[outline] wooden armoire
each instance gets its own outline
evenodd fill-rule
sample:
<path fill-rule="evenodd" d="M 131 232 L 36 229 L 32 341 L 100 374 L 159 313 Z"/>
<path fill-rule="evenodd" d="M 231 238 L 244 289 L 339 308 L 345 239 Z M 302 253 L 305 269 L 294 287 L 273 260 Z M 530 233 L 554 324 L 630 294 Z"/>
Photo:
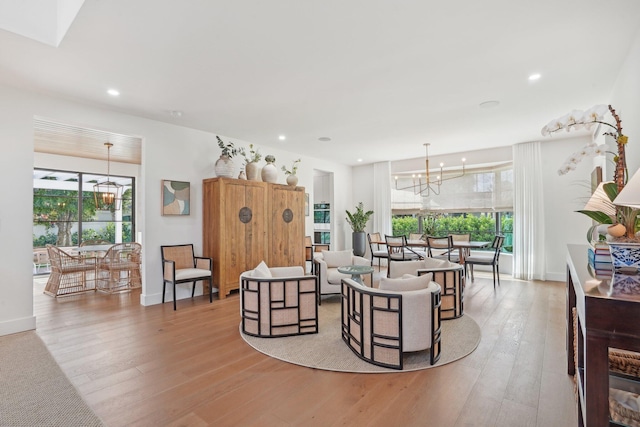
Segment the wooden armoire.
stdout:
<path fill-rule="evenodd" d="M 242 272 L 253 269 L 263 260 L 269 267 L 284 266 L 305 266 L 304 247 L 304 232 L 305 226 L 304 211 L 305 195 L 304 188 L 277 184 L 228 178 L 212 178 L 203 180 L 203 255 L 213 259 L 213 280 L 219 291 L 219 298 L 224 298 L 233 290 L 239 288 L 239 277 Z"/>

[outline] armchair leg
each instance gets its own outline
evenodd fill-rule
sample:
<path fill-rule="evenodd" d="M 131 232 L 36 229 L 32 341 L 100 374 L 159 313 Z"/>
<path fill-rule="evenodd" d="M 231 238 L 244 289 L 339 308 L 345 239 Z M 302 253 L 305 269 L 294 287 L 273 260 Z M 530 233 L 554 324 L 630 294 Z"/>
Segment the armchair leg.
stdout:
<path fill-rule="evenodd" d="M 194 297 L 195 291 L 196 281 L 192 282 L 192 298 Z"/>
<path fill-rule="evenodd" d="M 165 298 L 166 286 L 166 282 L 163 282 L 163 286 L 162 301 L 163 305 L 165 302 Z"/>
<path fill-rule="evenodd" d="M 213 296 L 212 290 L 212 286 L 213 284 L 211 279 L 209 279 L 209 291 L 210 303 L 212 303 L 212 294 Z"/>
<path fill-rule="evenodd" d="M 173 284 L 173 306 L 175 312 L 176 310 L 176 290 L 175 281 Z"/>

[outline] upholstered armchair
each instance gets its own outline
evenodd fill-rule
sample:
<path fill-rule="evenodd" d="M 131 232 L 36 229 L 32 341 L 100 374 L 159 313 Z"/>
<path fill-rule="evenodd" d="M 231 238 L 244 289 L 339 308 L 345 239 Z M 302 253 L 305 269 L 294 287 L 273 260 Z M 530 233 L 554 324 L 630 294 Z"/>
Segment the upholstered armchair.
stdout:
<path fill-rule="evenodd" d="M 424 351 L 428 350 L 431 364 L 438 362 L 441 352 L 440 286 L 426 278 L 415 277 L 406 279 L 395 279 L 381 278 L 381 285 L 390 289 L 379 289 L 365 287 L 350 279 L 343 279 L 341 287 L 342 295 L 342 339 L 357 356 L 370 363 L 380 366 L 401 370 L 403 366 L 403 354 L 409 352 Z M 408 286 L 403 289 L 403 284 L 394 282 L 407 282 Z"/>
<path fill-rule="evenodd" d="M 344 274 L 337 271 L 338 267 L 353 265 L 359 265 L 370 266 L 370 260 L 365 258 L 353 255 L 352 250 L 334 251 L 326 251 L 322 250 L 321 254 L 315 256 L 314 260 L 315 266 L 314 271 L 318 278 L 319 287 L 318 300 L 318 304 L 321 304 L 321 295 L 337 294 L 341 294 L 341 280 L 344 278 L 350 278 L 350 274 Z M 361 277 L 366 285 L 372 286 L 373 280 L 372 274 Z"/>
<path fill-rule="evenodd" d="M 463 265 L 444 260 L 429 258 L 423 260 L 413 261 L 393 262 L 392 277 L 399 278 L 408 275 L 420 276 L 427 274 L 432 274 L 432 280 L 441 286 L 442 301 L 441 316 L 443 320 L 457 318 L 463 315 L 463 302 L 465 283 L 465 274 Z"/>
<path fill-rule="evenodd" d="M 243 333 L 254 336 L 265 337 L 278 337 L 318 333 L 317 295 L 317 277 L 313 275 L 305 275 L 302 266 L 268 268 L 263 261 L 256 269 L 244 272 L 240 276 L 240 302 Z"/>
<path fill-rule="evenodd" d="M 195 293 L 196 281 L 207 281 L 209 286 L 209 295 L 210 303 L 212 302 L 213 272 L 213 263 L 212 258 L 195 256 L 193 244 L 184 244 L 180 245 L 167 245 L 161 246 L 163 277 L 162 303 L 165 303 L 166 285 L 168 284 L 172 286 L 173 292 L 173 309 L 176 310 L 176 284 L 192 283 L 192 299 Z"/>

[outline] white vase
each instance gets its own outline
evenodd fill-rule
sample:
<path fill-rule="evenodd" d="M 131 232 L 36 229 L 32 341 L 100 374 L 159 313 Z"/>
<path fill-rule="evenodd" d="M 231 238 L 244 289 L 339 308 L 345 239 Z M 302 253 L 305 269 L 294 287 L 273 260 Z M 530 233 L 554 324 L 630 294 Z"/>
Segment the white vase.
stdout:
<path fill-rule="evenodd" d="M 253 181 L 260 181 L 260 168 L 257 162 L 250 162 L 245 165 L 247 181 L 248 180 Z"/>
<path fill-rule="evenodd" d="M 225 155 L 221 155 L 219 159 L 215 162 L 214 169 L 217 177 L 227 177 L 232 178 L 234 175 L 234 169 L 235 169 L 233 161 L 229 157 Z"/>
<path fill-rule="evenodd" d="M 278 173 L 276 166 L 272 163 L 267 163 L 262 169 L 261 173 L 262 181 L 270 183 L 277 183 Z"/>
<path fill-rule="evenodd" d="M 292 174 L 291 174 L 287 176 L 286 181 L 289 186 L 296 186 L 298 182 L 298 178 L 296 175 Z"/>

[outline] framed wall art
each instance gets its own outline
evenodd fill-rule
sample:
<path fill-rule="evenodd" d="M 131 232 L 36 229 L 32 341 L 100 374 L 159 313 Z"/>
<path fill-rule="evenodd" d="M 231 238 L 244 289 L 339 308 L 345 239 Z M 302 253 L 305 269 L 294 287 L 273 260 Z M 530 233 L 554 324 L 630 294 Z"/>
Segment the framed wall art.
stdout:
<path fill-rule="evenodd" d="M 190 215 L 190 182 L 167 180 L 162 180 L 162 215 Z"/>

